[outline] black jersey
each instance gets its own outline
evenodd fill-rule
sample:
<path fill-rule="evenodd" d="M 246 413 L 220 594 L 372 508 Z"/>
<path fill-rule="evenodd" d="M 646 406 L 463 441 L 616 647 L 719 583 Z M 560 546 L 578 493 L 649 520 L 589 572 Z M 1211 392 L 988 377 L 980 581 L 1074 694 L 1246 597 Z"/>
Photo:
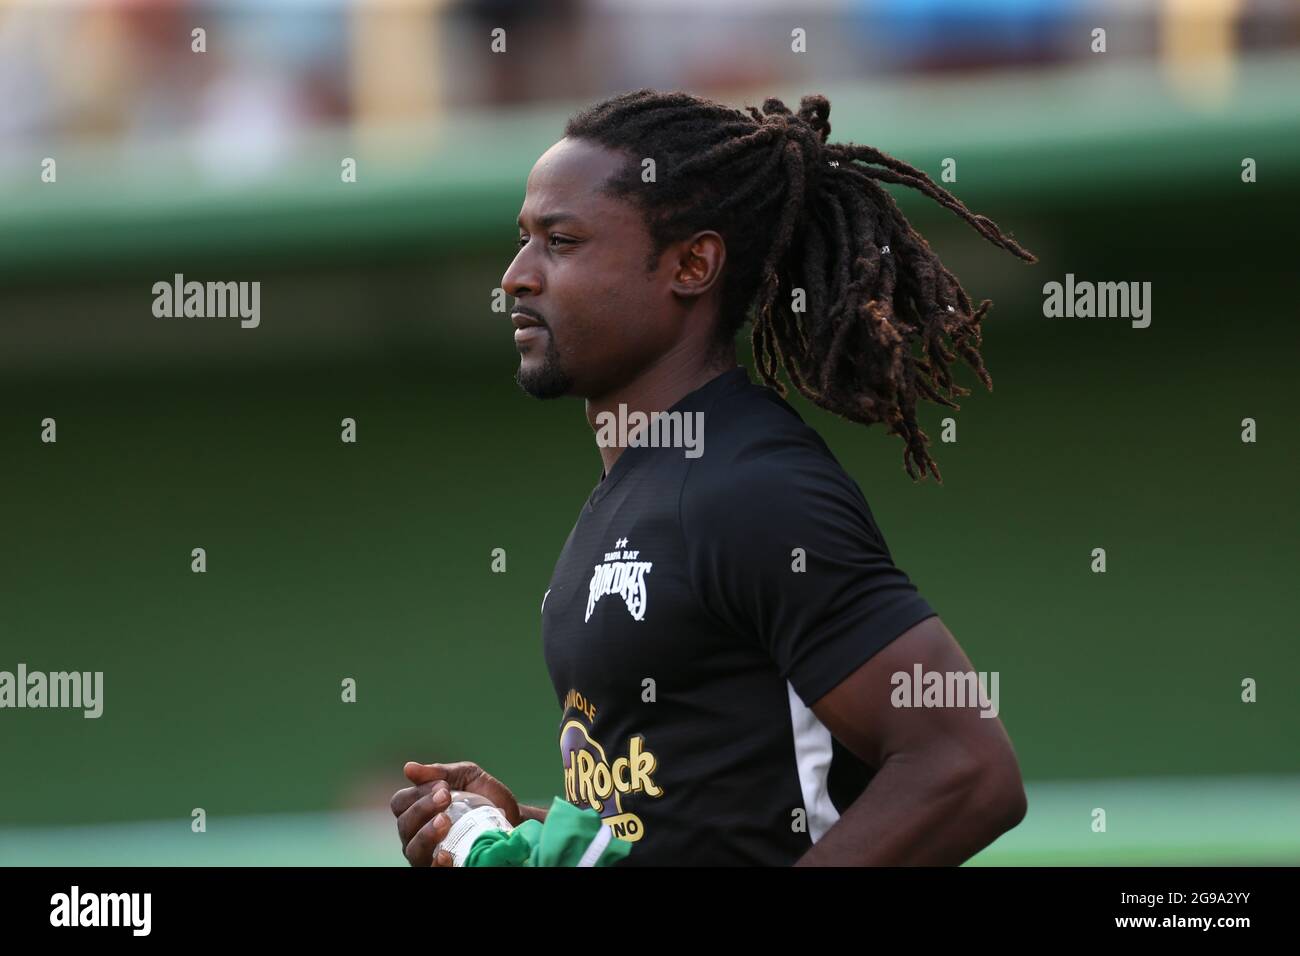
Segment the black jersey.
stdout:
<path fill-rule="evenodd" d="M 819 699 L 910 626 L 936 613 L 893 561 L 862 493 L 814 430 L 774 390 L 751 383 L 744 367 L 735 367 L 686 396 L 669 411 L 702 415 L 703 441 L 697 448 L 627 447 L 587 500 L 561 552 L 541 605 L 544 657 L 562 710 L 559 731 L 566 799 L 578 806 L 596 808 L 615 835 L 635 843 L 622 865 L 791 865 L 831 826 L 868 783 L 873 771 L 836 740 L 810 709 Z"/>

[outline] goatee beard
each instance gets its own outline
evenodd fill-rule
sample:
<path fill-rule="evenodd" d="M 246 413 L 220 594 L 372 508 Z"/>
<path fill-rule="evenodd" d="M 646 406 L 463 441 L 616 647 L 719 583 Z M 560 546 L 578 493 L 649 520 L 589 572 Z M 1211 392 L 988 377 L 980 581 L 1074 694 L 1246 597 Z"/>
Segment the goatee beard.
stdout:
<path fill-rule="evenodd" d="M 520 388 L 530 396 L 540 399 L 552 399 L 567 395 L 573 387 L 573 381 L 563 370 L 560 363 L 560 355 L 555 345 L 553 336 L 548 331 L 546 348 L 540 368 L 525 371 L 522 362 L 516 372 L 515 379 Z"/>

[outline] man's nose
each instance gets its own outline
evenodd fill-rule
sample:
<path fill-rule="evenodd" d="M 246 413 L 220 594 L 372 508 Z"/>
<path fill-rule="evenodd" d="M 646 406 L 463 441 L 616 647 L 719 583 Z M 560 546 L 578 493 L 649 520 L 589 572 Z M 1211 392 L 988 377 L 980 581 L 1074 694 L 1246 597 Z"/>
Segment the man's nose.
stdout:
<path fill-rule="evenodd" d="M 522 250 L 507 269 L 502 279 L 502 289 L 508 294 L 517 298 L 523 295 L 536 294 L 541 291 L 541 279 L 537 271 L 529 265 L 525 259 L 526 250 Z"/>

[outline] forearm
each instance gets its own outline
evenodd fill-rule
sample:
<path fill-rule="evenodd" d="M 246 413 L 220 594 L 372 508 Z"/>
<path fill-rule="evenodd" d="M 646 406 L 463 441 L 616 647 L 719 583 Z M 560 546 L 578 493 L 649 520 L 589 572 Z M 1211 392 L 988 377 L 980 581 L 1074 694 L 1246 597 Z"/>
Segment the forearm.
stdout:
<path fill-rule="evenodd" d="M 957 865 L 968 859 L 1019 822 L 1026 808 L 1018 768 L 957 760 L 927 759 L 902 755 L 887 759 L 864 792 L 795 865 L 806 866 L 923 865 Z"/>
<path fill-rule="evenodd" d="M 548 812 L 547 810 L 540 807 L 519 804 L 521 822 L 526 820 L 533 819 L 544 823 Z"/>

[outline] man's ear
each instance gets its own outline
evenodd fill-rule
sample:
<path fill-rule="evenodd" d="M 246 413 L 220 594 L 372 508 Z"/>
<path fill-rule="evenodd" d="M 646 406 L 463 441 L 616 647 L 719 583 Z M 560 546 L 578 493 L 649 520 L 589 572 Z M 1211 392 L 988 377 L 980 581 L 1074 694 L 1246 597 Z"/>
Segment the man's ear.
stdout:
<path fill-rule="evenodd" d="M 673 293 L 688 297 L 697 297 L 708 292 L 718 283 L 726 262 L 726 251 L 724 239 L 715 231 L 702 231 L 676 245 L 674 253 L 676 260 L 671 286 Z"/>

